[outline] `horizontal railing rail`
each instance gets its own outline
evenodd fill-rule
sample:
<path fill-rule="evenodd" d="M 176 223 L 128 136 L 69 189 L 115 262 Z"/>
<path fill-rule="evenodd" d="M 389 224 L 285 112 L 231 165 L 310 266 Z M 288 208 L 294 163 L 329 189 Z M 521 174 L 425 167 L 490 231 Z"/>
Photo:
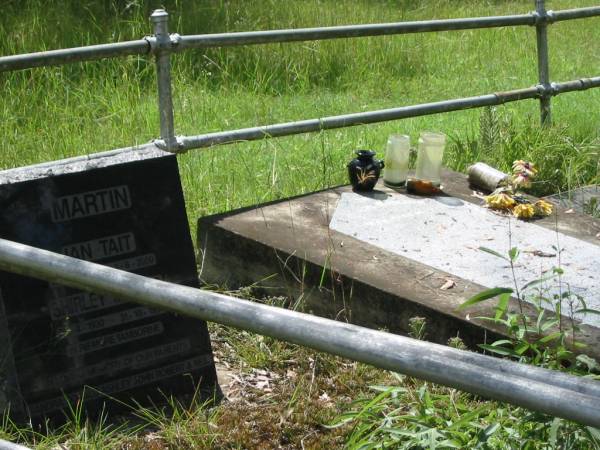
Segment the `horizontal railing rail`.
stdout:
<path fill-rule="evenodd" d="M 447 112 L 463 110 L 485 106 L 492 106 L 527 99 L 540 98 L 546 90 L 540 85 L 534 87 L 472 97 L 380 110 L 334 116 L 234 130 L 217 132 L 194 136 L 186 136 L 178 137 L 178 151 L 186 151 L 190 149 L 203 148 L 219 145 L 306 133 L 353 126 L 362 125 Z M 549 88 L 549 95 L 553 96 L 563 93 L 600 87 L 600 77 L 596 77 L 559 83 L 553 83 Z M 165 146 L 158 141 L 159 146 Z"/>
<path fill-rule="evenodd" d="M 0 57 L 0 72 L 13 71 L 28 69 L 39 67 L 62 65 L 76 62 L 89 61 L 108 58 L 122 57 L 132 55 L 142 55 L 151 53 L 151 45 L 148 39 L 141 39 L 139 40 L 116 43 L 103 44 L 56 50 Z"/>
<path fill-rule="evenodd" d="M 591 426 L 600 427 L 600 382 L 559 372 L 379 331 L 281 308 L 261 304 L 217 293 L 158 280 L 6 240 L 0 238 L 0 269 L 118 298 L 257 333 L 357 361 L 505 402 Z"/>
<path fill-rule="evenodd" d="M 570 9 L 566 10 L 552 11 L 547 11 L 548 17 L 548 22 L 552 23 L 561 21 L 594 17 L 600 15 L 600 6 L 596 6 L 594 7 L 590 7 Z"/>
<path fill-rule="evenodd" d="M 365 37 L 447 31 L 453 31 L 510 26 L 535 25 L 536 17 L 534 13 L 529 14 L 450 19 L 374 24 L 276 30 L 264 31 L 238 32 L 198 35 L 182 36 L 178 44 L 177 49 L 220 47 L 305 41 Z"/>
<path fill-rule="evenodd" d="M 170 50 L 175 52 L 193 48 L 240 46 L 248 45 L 348 38 L 369 37 L 415 33 L 468 30 L 510 26 L 536 25 L 539 20 L 537 13 L 533 12 L 527 14 L 405 22 L 291 29 L 207 34 L 183 36 L 173 34 Z M 143 55 L 153 53 L 154 36 L 139 40 L 79 47 L 0 57 L 0 72 L 21 70 L 44 66 L 62 65 L 77 62 L 132 55 Z M 600 16 L 600 6 L 556 11 L 547 11 L 547 23 Z"/>

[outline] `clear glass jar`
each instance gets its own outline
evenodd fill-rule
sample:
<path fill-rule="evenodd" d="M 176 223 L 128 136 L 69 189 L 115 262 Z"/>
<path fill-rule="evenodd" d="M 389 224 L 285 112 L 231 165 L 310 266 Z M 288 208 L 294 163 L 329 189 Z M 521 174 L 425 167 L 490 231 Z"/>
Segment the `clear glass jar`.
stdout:
<path fill-rule="evenodd" d="M 421 132 L 418 142 L 418 148 L 415 179 L 431 182 L 435 186 L 441 185 L 441 169 L 446 140 L 446 135 L 442 133 L 430 132 Z"/>
<path fill-rule="evenodd" d="M 400 187 L 405 185 L 407 177 L 410 151 L 410 139 L 408 135 L 391 134 L 388 139 L 386 149 L 384 174 L 383 176 L 384 184 L 391 187 Z"/>

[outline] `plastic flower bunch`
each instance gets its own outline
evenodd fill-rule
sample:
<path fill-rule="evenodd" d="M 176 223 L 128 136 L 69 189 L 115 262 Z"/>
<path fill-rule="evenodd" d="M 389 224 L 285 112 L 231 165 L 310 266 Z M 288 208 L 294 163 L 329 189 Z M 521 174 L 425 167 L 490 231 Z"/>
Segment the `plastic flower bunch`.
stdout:
<path fill-rule="evenodd" d="M 531 180 L 537 175 L 537 170 L 534 165 L 530 162 L 522 160 L 518 160 L 513 162 L 512 168 L 513 170 L 512 181 L 512 185 L 517 188 L 520 187 L 527 188 L 531 186 Z"/>
<path fill-rule="evenodd" d="M 506 183 L 484 198 L 487 206 L 493 209 L 512 213 L 515 217 L 526 220 L 538 217 L 542 217 L 550 215 L 553 210 L 552 204 L 543 200 L 539 200 L 532 204 L 532 203 L 519 193 L 518 189 L 530 187 L 532 179 L 536 177 L 537 171 L 533 163 L 522 160 L 518 160 L 513 163 L 513 173 Z"/>

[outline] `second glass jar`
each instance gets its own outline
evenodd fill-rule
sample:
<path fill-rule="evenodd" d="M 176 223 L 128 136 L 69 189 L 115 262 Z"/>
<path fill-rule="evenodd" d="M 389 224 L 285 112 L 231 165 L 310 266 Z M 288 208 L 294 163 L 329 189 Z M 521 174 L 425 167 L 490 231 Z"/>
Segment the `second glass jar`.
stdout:
<path fill-rule="evenodd" d="M 441 184 L 441 171 L 442 161 L 446 140 L 446 135 L 442 133 L 430 132 L 422 132 L 419 136 L 415 178 L 419 180 L 431 182 L 433 185 L 438 186 Z"/>

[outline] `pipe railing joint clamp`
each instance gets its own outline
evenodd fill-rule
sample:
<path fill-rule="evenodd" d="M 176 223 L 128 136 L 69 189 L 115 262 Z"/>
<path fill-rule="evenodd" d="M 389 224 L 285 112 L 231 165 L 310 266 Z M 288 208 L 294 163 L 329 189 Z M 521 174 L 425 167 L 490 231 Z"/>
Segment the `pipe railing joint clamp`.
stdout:
<path fill-rule="evenodd" d="M 176 51 L 179 45 L 182 40 L 182 36 L 177 33 L 172 33 L 167 40 L 158 39 L 155 35 L 149 36 L 145 36 L 144 38 L 148 43 L 150 47 L 149 53 L 156 54 Z"/>
<path fill-rule="evenodd" d="M 166 140 L 160 138 L 152 140 L 151 143 L 153 144 L 161 150 L 176 154 L 181 154 L 186 152 L 187 150 L 182 139 L 178 136 L 174 136 L 169 142 L 164 141 Z"/>
<path fill-rule="evenodd" d="M 539 98 L 547 98 L 555 96 L 559 94 L 559 89 L 557 84 L 555 83 L 550 83 L 546 84 L 537 84 L 536 86 L 536 90 L 537 88 Z"/>
<path fill-rule="evenodd" d="M 550 10 L 544 10 L 542 11 L 533 11 L 529 14 L 533 17 L 533 23 L 530 25 L 534 26 L 547 25 L 551 24 L 556 21 L 556 17 L 554 12 Z"/>

